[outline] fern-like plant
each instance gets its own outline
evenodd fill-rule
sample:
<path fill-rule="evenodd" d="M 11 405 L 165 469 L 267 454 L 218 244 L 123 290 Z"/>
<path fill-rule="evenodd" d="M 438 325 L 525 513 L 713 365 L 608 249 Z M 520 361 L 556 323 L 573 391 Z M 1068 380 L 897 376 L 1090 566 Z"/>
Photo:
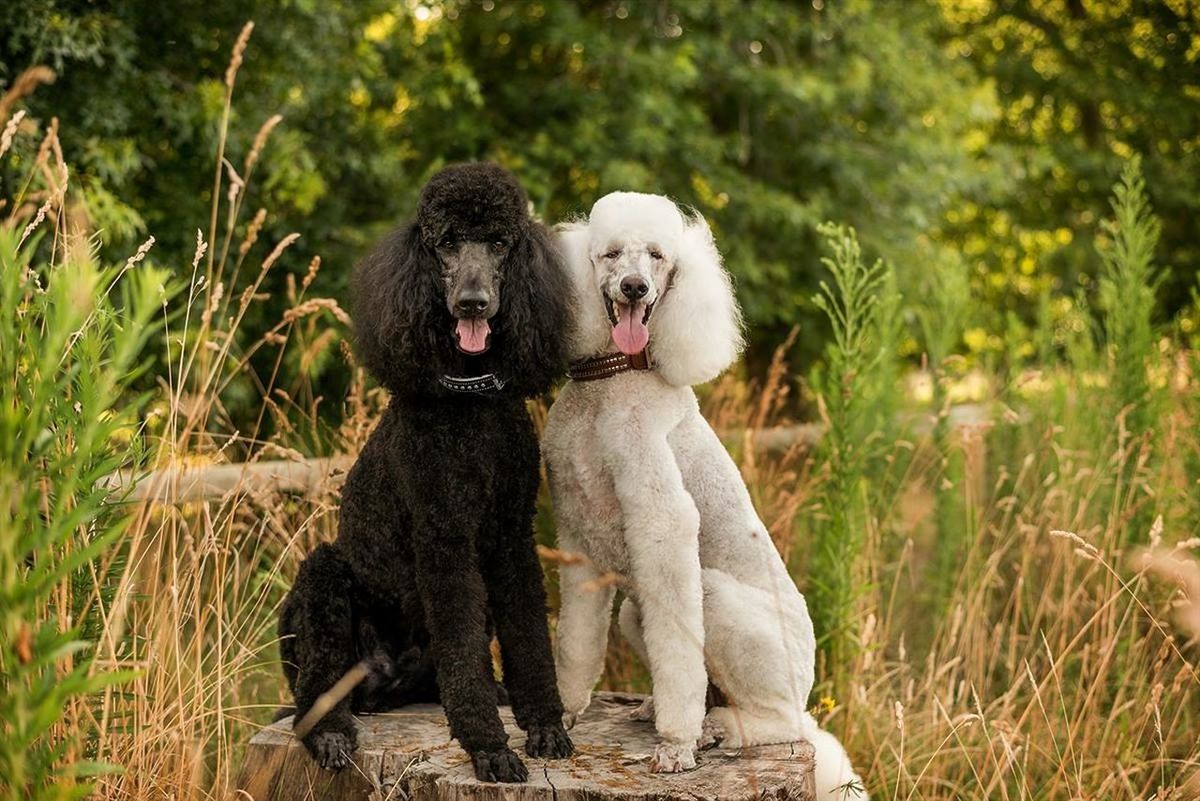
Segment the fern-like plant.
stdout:
<path fill-rule="evenodd" d="M 1154 253 L 1160 238 L 1161 224 L 1152 213 L 1138 155 L 1126 162 L 1111 198 L 1113 217 L 1101 223 L 1102 231 L 1095 244 L 1102 260 L 1100 275 L 1100 304 L 1107 360 L 1109 408 L 1107 417 L 1123 421 L 1116 429 L 1121 439 L 1117 453 L 1115 493 L 1120 496 L 1132 491 L 1139 466 L 1151 454 L 1161 431 L 1160 420 L 1166 397 L 1165 389 L 1152 383 L 1150 373 L 1157 354 L 1157 336 L 1153 322 L 1157 291 L 1163 276 L 1154 263 Z M 1149 528 L 1156 512 L 1140 497 L 1123 527 L 1126 541 L 1142 537 Z"/>
<path fill-rule="evenodd" d="M 814 373 L 813 384 L 819 395 L 826 426 L 819 453 L 827 472 L 822 501 L 828 519 L 817 529 L 808 580 L 814 621 L 828 658 L 829 673 L 837 690 L 844 687 L 844 671 L 849 668 L 858 633 L 855 605 L 862 587 L 855 587 L 854 565 L 860 553 L 869 512 L 872 483 L 879 480 L 876 463 L 884 433 L 892 426 L 894 386 L 889 385 L 896 371 L 887 362 L 895 357 L 892 338 L 898 304 L 890 267 L 880 260 L 866 265 L 854 229 L 828 222 L 818 228 L 833 255 L 821 258 L 833 282 L 822 281 L 814 303 L 829 317 L 832 333 L 823 370 Z"/>
<path fill-rule="evenodd" d="M 1102 261 L 1100 280 L 1100 301 L 1110 362 L 1112 398 L 1118 412 L 1125 410 L 1127 424 L 1134 433 L 1143 433 L 1154 426 L 1158 396 L 1149 382 L 1147 369 L 1155 351 L 1156 338 L 1152 322 L 1156 295 L 1162 276 L 1154 264 L 1154 253 L 1160 238 L 1161 224 L 1153 214 L 1147 195 L 1139 158 L 1135 155 L 1125 165 L 1111 201 L 1113 217 L 1101 223 L 1103 236 L 1096 242 Z"/>

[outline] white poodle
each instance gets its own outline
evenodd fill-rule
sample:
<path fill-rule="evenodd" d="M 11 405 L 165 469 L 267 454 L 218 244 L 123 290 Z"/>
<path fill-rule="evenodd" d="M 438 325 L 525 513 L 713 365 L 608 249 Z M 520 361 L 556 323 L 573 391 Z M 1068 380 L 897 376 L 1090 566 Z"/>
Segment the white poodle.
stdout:
<path fill-rule="evenodd" d="M 836 737 L 820 729 L 804 709 L 814 678 L 815 639 L 809 614 L 753 505 L 737 467 L 700 413 L 691 385 L 711 380 L 735 360 L 742 346 L 740 312 L 708 226 L 700 215 L 686 219 L 666 197 L 619 191 L 596 202 L 587 221 L 559 228 L 576 293 L 576 331 L 572 344 L 573 376 L 550 410 L 544 441 L 561 549 L 584 553 L 587 562 L 561 567 L 562 606 L 557 635 L 558 684 L 569 723 L 588 706 L 593 687 L 601 675 L 615 588 L 601 576 L 618 573 L 625 598 L 618 615 L 622 632 L 650 669 L 654 695 L 637 714 L 655 721 L 660 740 L 650 766 L 654 772 L 673 772 L 694 768 L 696 748 L 719 739 L 726 748 L 809 739 L 816 748 L 818 798 L 838 797 L 849 782 L 862 787 Z M 722 691 L 728 705 L 705 710 L 708 678 Z"/>

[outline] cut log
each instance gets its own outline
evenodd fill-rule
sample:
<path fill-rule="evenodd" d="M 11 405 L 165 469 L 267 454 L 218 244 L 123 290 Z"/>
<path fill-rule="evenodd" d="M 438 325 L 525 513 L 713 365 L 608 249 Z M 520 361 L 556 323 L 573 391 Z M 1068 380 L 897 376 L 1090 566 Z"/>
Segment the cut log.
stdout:
<path fill-rule="evenodd" d="M 354 461 L 354 457 L 342 455 L 326 458 L 314 458 L 294 461 L 280 460 L 214 465 L 180 465 L 137 474 L 126 471 L 115 472 L 101 479 L 99 484 L 110 493 L 125 500 L 171 504 L 221 499 L 232 493 L 238 492 L 250 494 L 284 492 L 311 493 L 321 490 L 334 490 L 340 486 Z"/>
<path fill-rule="evenodd" d="M 248 463 L 205 465 L 179 465 L 136 474 L 126 471 L 119 471 L 101 478 L 99 485 L 115 496 L 125 500 L 169 504 L 222 499 L 233 493 L 262 494 L 285 492 L 308 494 L 338 490 L 355 460 L 351 454 L 292 460 L 266 460 Z M 802 452 L 810 450 L 819 443 L 824 431 L 823 425 L 815 423 L 730 431 L 722 439 L 728 447 L 744 447 L 748 442 L 756 455 L 778 457 L 793 451 Z M 949 424 L 954 428 L 984 425 L 992 419 L 990 409 L 976 404 L 964 404 L 950 407 Z M 932 415 L 905 413 L 897 422 L 918 435 L 927 435 L 933 428 Z"/>
<path fill-rule="evenodd" d="M 500 709 L 514 749 L 523 756 L 531 776 L 525 784 L 494 784 L 477 781 L 467 756 L 450 736 L 442 709 L 434 705 L 419 705 L 359 718 L 359 746 L 351 766 L 338 773 L 325 772 L 312 761 L 302 744 L 292 737 L 290 717 L 259 731 L 249 744 L 240 780 L 238 798 L 265 801 L 311 799 L 315 801 L 552 801 L 752 801 L 813 801 L 813 747 L 803 742 L 727 751 L 717 748 L 700 752 L 698 769 L 680 774 L 650 774 L 648 765 L 656 740 L 653 724 L 631 720 L 630 713 L 644 700 L 642 696 L 601 692 L 571 732 L 577 753 L 567 760 L 540 760 L 523 755 L 524 734 L 516 727 L 508 707 Z"/>

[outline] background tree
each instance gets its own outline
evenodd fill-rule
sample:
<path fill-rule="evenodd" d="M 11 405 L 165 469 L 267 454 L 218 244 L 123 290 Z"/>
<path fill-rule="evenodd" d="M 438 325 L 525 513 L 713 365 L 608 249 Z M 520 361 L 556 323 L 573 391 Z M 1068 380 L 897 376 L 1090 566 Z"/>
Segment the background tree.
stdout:
<path fill-rule="evenodd" d="M 1152 204 L 1162 221 L 1160 260 L 1166 266 L 1161 293 L 1161 312 L 1169 317 L 1186 307 L 1200 261 L 1195 222 L 1200 211 L 1200 77 L 1197 5 L 1189 0 L 1042 0 L 1033 3 L 1022 0 L 941 0 L 951 50 L 971 64 L 979 82 L 994 88 L 999 113 L 978 131 L 980 168 L 997 170 L 1010 180 L 988 185 L 986 194 L 967 194 L 963 204 L 948 214 L 944 241 L 959 243 L 972 263 L 977 288 L 998 316 L 1008 309 L 1030 316 L 1032 298 L 1049 291 L 1069 297 L 1082 290 L 1086 302 L 1095 302 L 1099 291 L 1091 245 L 1108 210 L 1108 195 L 1127 158 L 1140 153 Z"/>
<path fill-rule="evenodd" d="M 65 146 L 82 171 L 90 215 L 108 247 L 124 247 L 150 231 L 180 266 L 189 263 L 196 221 L 206 220 L 224 59 L 243 20 L 260 18 L 239 79 L 229 152 L 244 154 L 265 119 L 282 113 L 246 208 L 270 208 L 265 240 L 297 224 L 307 245 L 292 257 L 299 272 L 308 251 L 326 259 L 320 281 L 341 283 L 370 240 L 410 209 L 424 177 L 448 161 L 492 158 L 518 171 L 541 213 L 551 220 L 585 210 L 601 195 L 618 187 L 668 193 L 712 218 L 747 311 L 758 355 L 768 353 L 794 324 L 802 324 L 801 356 L 820 353 L 819 317 L 811 303 L 817 269 L 815 225 L 828 218 L 858 224 L 867 250 L 902 264 L 920 264 L 933 245 L 921 234 L 974 179 L 968 155 L 955 145 L 975 116 L 973 89 L 935 43 L 940 19 L 934 6 L 867 2 L 797 5 L 791 2 L 477 2 L 282 4 L 268 13 L 246 0 L 175 3 L 166 15 L 159 4 L 135 0 L 77 3 L 43 0 L 5 6 L 0 71 L 10 77 L 29 64 L 48 63 L 60 76 L 29 103 L 34 116 L 61 115 Z"/>
<path fill-rule="evenodd" d="M 315 252 L 325 260 L 314 292 L 343 295 L 351 264 L 386 227 L 411 210 L 423 179 L 448 161 L 493 158 L 520 174 L 541 214 L 551 221 L 585 211 L 600 194 L 619 188 L 666 192 L 711 218 L 738 286 L 752 331 L 751 370 L 798 324 L 797 361 L 819 360 L 829 329 L 811 302 L 820 270 L 815 226 L 827 218 L 855 225 L 866 257 L 893 262 L 901 293 L 926 293 L 938 274 L 971 272 L 973 290 L 988 308 L 951 350 L 1030 354 L 1034 345 L 1018 340 L 1039 305 L 1060 321 L 1097 298 L 1089 251 L 1123 158 L 1141 151 L 1152 203 L 1162 217 L 1163 310 L 1195 328 L 1188 290 L 1194 283 L 1200 112 L 1194 4 L 1185 1 L 947 0 L 899 4 L 868 0 L 636 2 L 629 0 L 369 0 L 352 4 L 279 3 L 269 9 L 245 0 L 172 3 L 169 15 L 147 0 L 33 0 L 0 8 L 0 80 L 10 81 L 27 66 L 47 63 L 59 76 L 29 99 L 29 112 L 45 125 L 55 112 L 92 222 L 110 253 L 123 252 L 152 232 L 161 258 L 182 268 L 189 262 L 197 225 L 207 219 L 228 49 L 245 19 L 259 18 L 239 79 L 227 153 L 239 167 L 265 121 L 280 113 L 244 203 L 243 224 L 259 207 L 269 210 L 259 247 L 270 248 L 290 229 L 304 235 L 283 266 L 301 274 Z M 283 368 L 316 380 L 318 392 L 337 397 L 342 380 L 331 337 L 324 357 Z M 16 168 L 0 169 L 0 193 L 11 198 Z M 251 404 L 254 387 L 234 383 L 232 392 Z M 254 336 L 266 323 L 252 318 L 242 330 Z M 267 303 L 260 313 L 273 320 L 281 304 Z M 282 298 L 281 276 L 265 288 Z M 901 349 L 916 356 L 915 337 Z"/>

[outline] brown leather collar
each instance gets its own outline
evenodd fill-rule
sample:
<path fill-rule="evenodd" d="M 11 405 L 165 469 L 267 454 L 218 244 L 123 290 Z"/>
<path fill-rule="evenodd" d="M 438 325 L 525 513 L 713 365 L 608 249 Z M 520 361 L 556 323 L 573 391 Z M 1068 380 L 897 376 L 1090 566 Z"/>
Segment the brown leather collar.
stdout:
<path fill-rule="evenodd" d="M 588 381 L 608 378 L 623 372 L 634 370 L 649 370 L 651 366 L 647 352 L 644 350 L 632 356 L 620 353 L 593 357 L 576 362 L 570 365 L 568 372 L 570 379 L 578 381 Z"/>

